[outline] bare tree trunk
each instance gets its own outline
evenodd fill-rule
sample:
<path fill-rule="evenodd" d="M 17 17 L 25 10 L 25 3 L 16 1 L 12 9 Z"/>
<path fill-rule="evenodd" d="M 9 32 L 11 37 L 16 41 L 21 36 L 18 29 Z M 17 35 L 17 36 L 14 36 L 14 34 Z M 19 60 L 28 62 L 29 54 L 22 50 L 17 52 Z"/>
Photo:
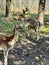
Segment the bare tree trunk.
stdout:
<path fill-rule="evenodd" d="M 18 1 L 20 2 L 20 9 L 22 5 L 22 0 Z"/>
<path fill-rule="evenodd" d="M 2 9 L 2 6 L 3 0 L 0 0 L 0 9 Z"/>
<path fill-rule="evenodd" d="M 6 0 L 6 12 L 5 17 L 9 17 L 10 9 L 11 0 Z"/>
<path fill-rule="evenodd" d="M 46 0 L 39 0 L 39 4 L 38 13 L 38 20 L 40 21 L 41 25 L 45 25 L 44 24 L 43 20 L 44 22 L 44 18 L 45 6 Z"/>
<path fill-rule="evenodd" d="M 28 3 L 29 1 L 29 7 L 30 13 L 33 9 L 32 10 L 33 6 L 33 0 L 29 0 Z"/>

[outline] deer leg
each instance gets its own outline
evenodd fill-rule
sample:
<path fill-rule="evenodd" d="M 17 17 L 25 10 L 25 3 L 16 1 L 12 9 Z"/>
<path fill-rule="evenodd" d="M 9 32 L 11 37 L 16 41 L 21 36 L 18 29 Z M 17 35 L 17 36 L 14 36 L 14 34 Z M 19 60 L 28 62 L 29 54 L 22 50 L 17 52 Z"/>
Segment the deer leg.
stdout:
<path fill-rule="evenodd" d="M 30 37 L 30 30 L 28 30 L 28 37 Z"/>
<path fill-rule="evenodd" d="M 8 57 L 8 51 L 4 51 L 4 65 L 7 65 Z"/>
<path fill-rule="evenodd" d="M 30 27 L 28 25 L 28 37 L 30 37 Z"/>
<path fill-rule="evenodd" d="M 39 24 L 36 29 L 37 40 L 39 40 Z"/>

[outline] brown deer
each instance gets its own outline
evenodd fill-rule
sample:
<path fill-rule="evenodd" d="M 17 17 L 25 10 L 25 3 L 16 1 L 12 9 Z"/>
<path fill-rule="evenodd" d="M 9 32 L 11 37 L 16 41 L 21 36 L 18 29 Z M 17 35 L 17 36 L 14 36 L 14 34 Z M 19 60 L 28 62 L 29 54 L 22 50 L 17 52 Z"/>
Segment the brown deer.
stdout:
<path fill-rule="evenodd" d="M 18 32 L 16 26 L 15 27 L 13 31 L 13 34 L 12 35 L 8 37 L 9 36 L 4 36 L 0 37 L 0 50 L 3 50 L 4 54 L 4 65 L 7 65 L 8 54 L 9 50 L 11 50 L 15 45 L 18 38 L 18 33 L 17 35 Z"/>
<path fill-rule="evenodd" d="M 40 21 L 33 19 L 29 19 L 25 20 L 29 23 L 28 27 L 29 31 L 30 29 L 34 29 L 35 33 L 36 31 L 37 36 L 37 40 L 39 40 L 40 29 L 41 23 L 40 25 Z"/>
<path fill-rule="evenodd" d="M 39 40 L 39 33 L 40 25 L 41 27 L 40 21 L 30 18 L 22 17 L 23 19 L 21 20 L 25 23 L 26 23 L 27 26 L 29 30 L 32 29 L 34 29 L 35 33 L 36 31 L 37 36 L 37 40 Z M 29 34 L 28 33 L 28 35 L 29 35 Z"/>

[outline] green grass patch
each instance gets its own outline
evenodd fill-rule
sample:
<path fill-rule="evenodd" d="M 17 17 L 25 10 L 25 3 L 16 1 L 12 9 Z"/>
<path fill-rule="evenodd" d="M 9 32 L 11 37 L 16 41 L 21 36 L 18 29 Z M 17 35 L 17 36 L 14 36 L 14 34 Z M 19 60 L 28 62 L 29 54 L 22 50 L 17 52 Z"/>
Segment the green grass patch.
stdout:
<path fill-rule="evenodd" d="M 4 20 L 0 20 L 0 32 L 5 32 L 9 35 L 10 35 L 14 28 L 14 24 L 16 23 L 12 22 L 8 22 Z"/>
<path fill-rule="evenodd" d="M 15 24 L 20 25 L 22 25 L 23 30 L 27 31 L 26 30 L 28 31 L 28 28 L 24 25 L 26 24 L 21 21 L 17 21 L 17 23 L 15 20 L 15 22 L 11 20 L 12 21 L 0 20 L 0 32 L 6 32 L 9 36 L 11 34 L 14 28 L 14 26 Z M 45 27 L 41 27 L 40 30 L 40 31 L 43 35 L 45 32 L 49 32 L 49 22 L 46 21 L 45 23 Z M 32 17 L 30 18 L 36 19 L 37 18 L 37 14 L 33 14 L 28 12 L 27 14 L 26 12 L 27 17 Z M 0 18 L 4 17 L 6 15 L 4 13 L 0 13 Z M 45 15 L 45 19 L 49 19 L 49 15 Z M 36 33 L 30 30 L 30 35 L 34 34 Z M 18 14 L 13 14 L 12 17 L 14 17 Z"/>
<path fill-rule="evenodd" d="M 45 15 L 45 18 L 43 19 L 49 19 L 49 15 Z"/>

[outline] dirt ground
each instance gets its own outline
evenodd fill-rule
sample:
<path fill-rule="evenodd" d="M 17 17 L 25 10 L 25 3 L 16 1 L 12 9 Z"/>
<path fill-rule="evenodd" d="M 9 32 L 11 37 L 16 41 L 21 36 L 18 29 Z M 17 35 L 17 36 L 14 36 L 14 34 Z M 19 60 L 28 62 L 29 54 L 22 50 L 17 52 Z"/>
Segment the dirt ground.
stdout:
<path fill-rule="evenodd" d="M 17 43 L 17 48 L 13 49 L 9 51 L 8 61 L 8 65 L 49 65 L 49 37 L 42 37 L 39 41 L 42 43 L 40 44 L 36 42 L 36 46 L 35 46 L 32 44 L 25 44 Z M 0 51 L 0 65 L 3 65 L 3 59 L 4 59 L 2 51 Z M 34 43 L 33 39 L 32 42 Z"/>

